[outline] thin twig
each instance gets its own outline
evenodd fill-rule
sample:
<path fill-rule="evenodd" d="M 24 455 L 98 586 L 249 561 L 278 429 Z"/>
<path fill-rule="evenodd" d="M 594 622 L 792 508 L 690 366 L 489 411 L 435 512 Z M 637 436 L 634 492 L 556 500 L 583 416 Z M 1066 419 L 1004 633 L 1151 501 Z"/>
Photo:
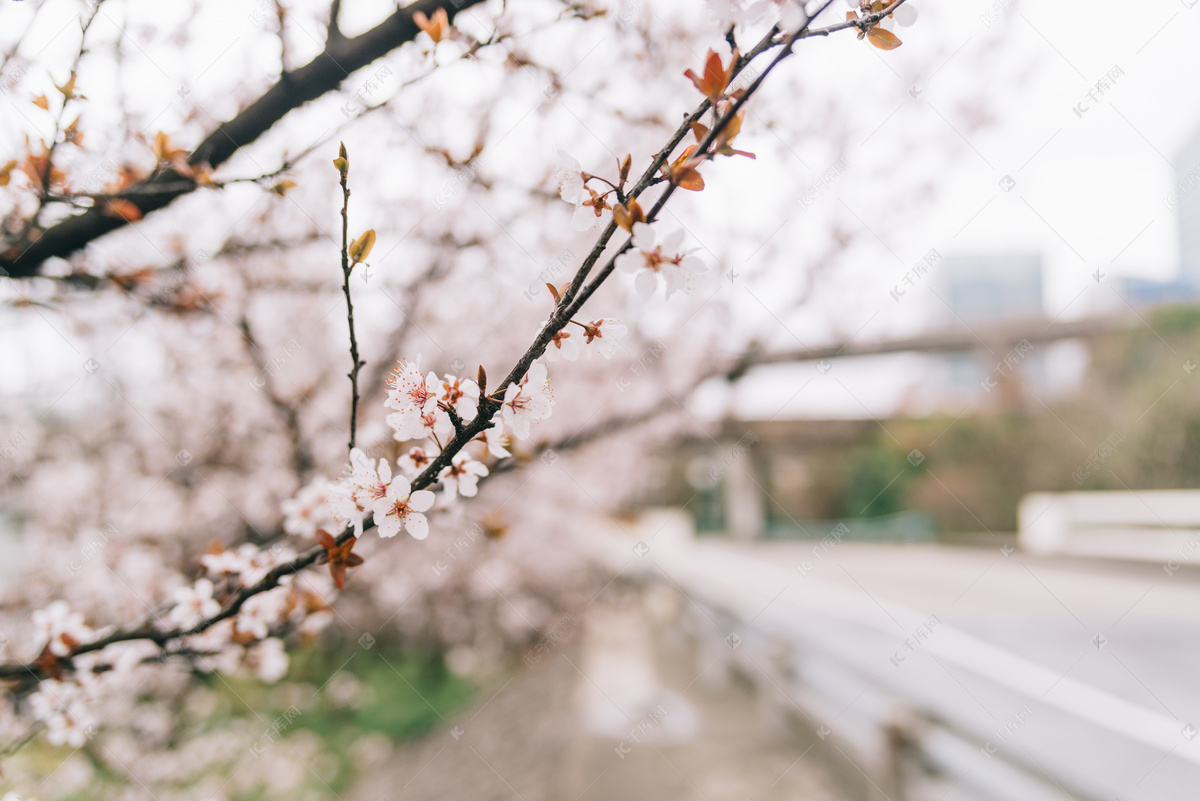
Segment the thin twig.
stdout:
<path fill-rule="evenodd" d="M 348 450 L 353 450 L 356 443 L 357 409 L 359 400 L 358 381 L 359 370 L 366 363 L 360 360 L 355 332 L 354 317 L 350 285 L 351 274 L 353 267 L 350 262 L 349 255 L 348 222 L 348 206 L 351 193 L 347 185 L 348 169 L 340 171 L 340 184 L 343 191 L 341 264 L 344 282 L 343 287 L 346 300 L 349 332 L 350 353 L 352 361 L 352 369 L 348 374 L 352 388 Z"/>

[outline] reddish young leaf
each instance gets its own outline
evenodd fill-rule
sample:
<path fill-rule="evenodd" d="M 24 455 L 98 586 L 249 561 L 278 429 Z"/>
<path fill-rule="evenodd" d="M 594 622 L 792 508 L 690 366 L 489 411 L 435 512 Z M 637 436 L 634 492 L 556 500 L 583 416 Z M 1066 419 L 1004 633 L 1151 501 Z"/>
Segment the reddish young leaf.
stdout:
<path fill-rule="evenodd" d="M 710 49 L 707 54 L 702 77 L 695 74 L 690 68 L 683 74 L 689 78 L 700 92 L 715 102 L 723 95 L 732 77 L 734 67 L 738 59 L 738 52 L 734 50 L 728 69 L 722 65 L 719 55 Z"/>
<path fill-rule="evenodd" d="M 328 562 L 331 575 L 338 589 L 343 590 L 347 569 L 363 564 L 364 560 L 356 554 L 351 552 L 358 538 L 352 536 L 339 546 L 334 538 L 327 530 L 321 529 L 316 532 L 316 538 L 319 544 L 326 549 L 325 558 Z"/>
<path fill-rule="evenodd" d="M 133 222 L 141 219 L 143 215 L 140 209 L 133 202 L 123 199 L 118 198 L 105 201 L 102 213 L 108 216 L 121 218 L 128 222 Z"/>
<path fill-rule="evenodd" d="M 439 43 L 448 36 L 450 25 L 447 13 L 444 8 L 438 8 L 431 19 L 421 11 L 415 12 L 413 16 L 414 21 L 421 30 L 429 35 L 434 42 Z"/>
<path fill-rule="evenodd" d="M 877 26 L 870 29 L 867 33 L 866 37 L 870 43 L 878 49 L 887 50 L 893 50 L 901 46 L 902 42 L 891 32 Z"/>

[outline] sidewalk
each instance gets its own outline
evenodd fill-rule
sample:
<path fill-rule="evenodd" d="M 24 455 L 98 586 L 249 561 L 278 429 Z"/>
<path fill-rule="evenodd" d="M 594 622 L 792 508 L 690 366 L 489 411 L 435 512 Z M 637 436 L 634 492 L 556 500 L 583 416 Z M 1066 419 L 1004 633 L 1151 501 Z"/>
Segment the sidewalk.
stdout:
<path fill-rule="evenodd" d="M 598 610 L 584 621 L 573 642 L 560 644 L 530 669 L 522 663 L 511 676 L 482 691 L 477 707 L 451 720 L 423 740 L 396 748 L 391 758 L 345 796 L 344 801 L 444 801 L 448 799 L 546 801 L 720 801 L 836 800 L 829 776 L 803 737 L 767 723 L 748 690 L 719 676 L 719 664 L 702 671 L 687 653 L 686 639 L 674 624 L 652 624 L 641 602 L 618 609 Z"/>

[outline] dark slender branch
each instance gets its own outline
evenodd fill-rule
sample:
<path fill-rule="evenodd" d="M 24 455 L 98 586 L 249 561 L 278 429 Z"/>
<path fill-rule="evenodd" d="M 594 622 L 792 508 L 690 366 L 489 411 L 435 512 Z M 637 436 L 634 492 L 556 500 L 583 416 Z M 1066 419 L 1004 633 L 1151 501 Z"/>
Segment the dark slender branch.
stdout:
<path fill-rule="evenodd" d="M 302 480 L 313 467 L 313 458 L 303 435 L 296 407 L 280 397 L 275 384 L 274 376 L 265 359 L 265 355 L 252 330 L 247 315 L 243 312 L 239 317 L 238 326 L 247 345 L 247 351 L 262 380 L 267 399 L 286 427 L 290 439 L 292 455 L 292 468 Z"/>
<path fill-rule="evenodd" d="M 463 437 L 465 430 L 465 424 L 458 412 L 451 405 L 445 405 L 444 409 L 447 413 L 456 434 L 456 439 Z"/>
<path fill-rule="evenodd" d="M 25 223 L 18 238 L 25 241 L 36 227 L 47 204 L 45 193 L 49 190 L 54 168 L 54 156 L 60 143 L 59 138 L 63 131 L 62 125 L 68 104 L 74 97 L 73 87 L 71 95 L 64 95 L 61 107 L 55 119 L 54 130 L 45 154 L 45 165 L 40 180 L 42 192 L 35 210 Z M 79 65 L 86 50 L 86 39 L 88 31 L 99 12 L 102 0 L 93 6 L 87 19 L 81 22 L 81 37 L 78 49 L 72 63 L 68 81 L 73 81 L 78 72 Z"/>
<path fill-rule="evenodd" d="M 348 170 L 342 170 L 340 174 L 340 184 L 343 192 L 341 265 L 343 276 L 343 288 L 347 306 L 350 352 L 352 363 L 351 371 L 347 374 L 350 380 L 352 389 L 348 449 L 352 451 L 356 443 L 357 408 L 360 397 L 358 387 L 358 375 L 361 368 L 365 363 L 359 357 L 354 322 L 354 316 L 350 285 L 351 275 L 353 268 L 349 256 L 348 219 L 348 202 L 351 194 L 347 184 Z"/>
<path fill-rule="evenodd" d="M 340 28 L 339 18 L 341 7 L 341 0 L 332 0 L 330 7 L 329 18 L 327 29 L 327 43 L 337 41 L 344 39 L 344 35 Z"/>
<path fill-rule="evenodd" d="M 309 63 L 288 73 L 288 79 L 276 82 L 269 90 L 232 119 L 220 124 L 188 157 L 187 162 L 192 168 L 205 164 L 214 169 L 224 163 L 239 149 L 253 142 L 291 111 L 337 88 L 350 73 L 367 65 L 405 43 L 412 41 L 420 32 L 412 17 L 417 10 L 431 17 L 436 9 L 443 8 L 452 19 L 464 9 L 478 4 L 484 0 L 419 0 L 401 8 L 374 28 L 356 37 L 329 41 L 323 51 Z M 52 225 L 31 243 L 27 238 L 0 243 L 0 268 L 12 277 L 30 277 L 38 274 L 44 261 L 53 257 L 65 257 L 85 247 L 97 238 L 128 224 L 124 218 L 105 215 L 100 208 L 92 208 Z M 165 207 L 173 200 L 198 188 L 199 184 L 170 168 L 141 183 L 152 185 L 182 183 L 180 191 L 148 195 L 138 200 L 137 205 L 144 215 Z"/>

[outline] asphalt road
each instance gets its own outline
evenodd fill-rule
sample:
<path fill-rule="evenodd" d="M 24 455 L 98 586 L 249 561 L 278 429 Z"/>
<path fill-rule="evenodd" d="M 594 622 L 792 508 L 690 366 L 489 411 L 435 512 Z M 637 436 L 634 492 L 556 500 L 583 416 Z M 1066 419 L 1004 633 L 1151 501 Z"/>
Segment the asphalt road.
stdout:
<path fill-rule="evenodd" d="M 792 669 L 827 702 L 823 719 L 834 732 L 877 698 L 899 698 L 949 721 L 982 748 L 1056 776 L 1065 788 L 1096 799 L 1163 801 L 1200 798 L 1200 741 L 1193 726 L 1200 724 L 1200 583 L 1193 572 L 1167 573 L 1161 565 L 1039 558 L 1003 547 L 894 546 L 841 543 L 760 543 L 740 545 L 706 542 L 687 550 L 688 556 L 659 551 L 653 569 L 688 593 L 738 599 L 740 624 L 712 620 L 713 638 L 728 628 L 740 637 L 755 638 L 757 631 L 788 626 L 805 648 Z M 945 800 L 976 798 L 968 790 L 974 781 L 994 781 L 964 761 L 959 775 L 948 768 Z"/>

